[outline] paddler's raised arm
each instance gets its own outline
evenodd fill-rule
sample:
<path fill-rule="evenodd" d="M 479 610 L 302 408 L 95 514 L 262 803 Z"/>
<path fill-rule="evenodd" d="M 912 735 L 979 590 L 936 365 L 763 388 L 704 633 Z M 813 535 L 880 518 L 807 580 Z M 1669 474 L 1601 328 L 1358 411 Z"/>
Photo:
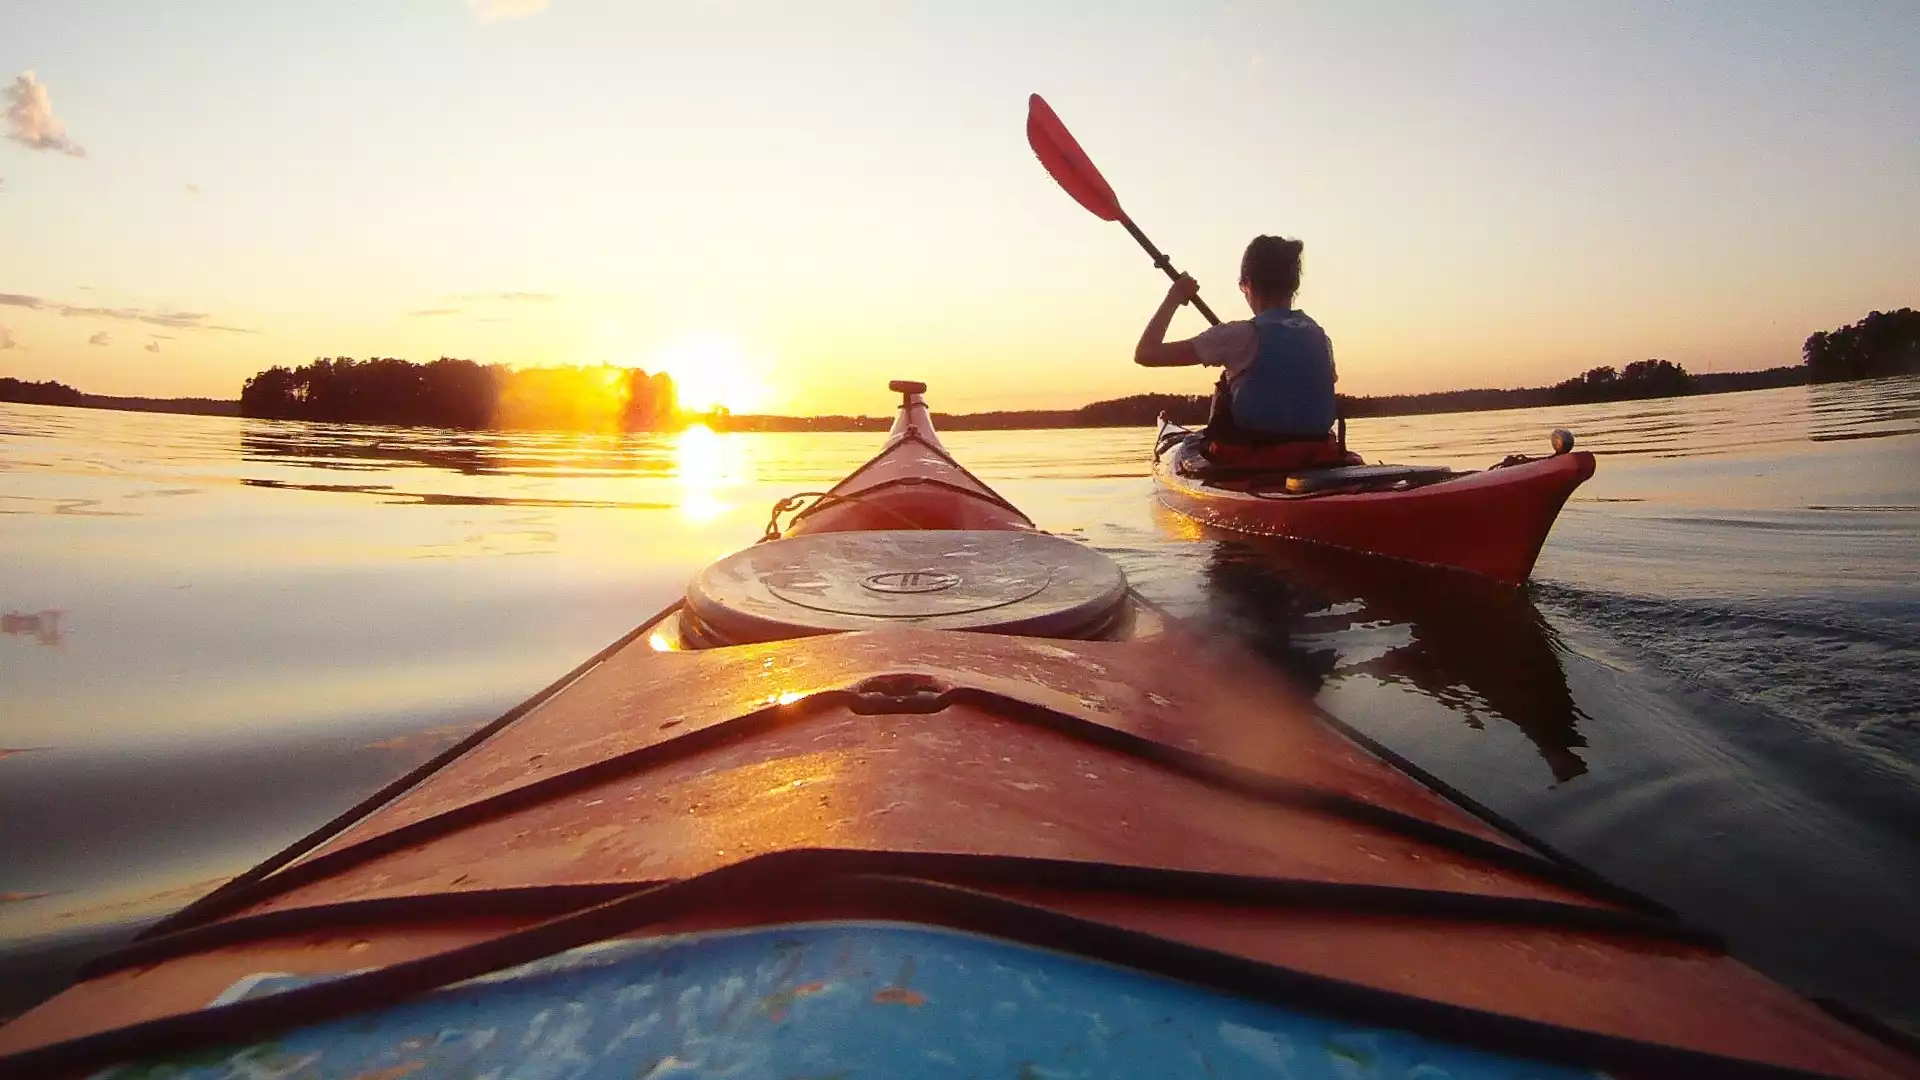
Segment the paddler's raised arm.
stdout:
<path fill-rule="evenodd" d="M 1137 346 L 1134 359 L 1137 364 L 1152 367 L 1175 366 L 1193 366 L 1202 363 L 1190 339 L 1167 343 L 1165 336 L 1174 313 L 1184 304 L 1197 295 L 1198 285 L 1191 276 L 1182 274 L 1172 283 L 1165 297 L 1147 325 Z"/>

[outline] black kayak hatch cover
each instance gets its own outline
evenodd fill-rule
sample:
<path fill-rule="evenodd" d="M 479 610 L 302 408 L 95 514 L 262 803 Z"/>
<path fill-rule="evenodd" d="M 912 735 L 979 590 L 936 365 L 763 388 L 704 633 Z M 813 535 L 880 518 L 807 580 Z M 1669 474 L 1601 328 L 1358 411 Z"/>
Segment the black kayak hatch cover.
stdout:
<path fill-rule="evenodd" d="M 827 633 L 897 626 L 1066 638 L 1095 636 L 1109 626 L 1124 604 L 1128 585 L 1122 569 L 1107 556 L 1081 544 L 1043 533 L 1004 531 L 903 530 L 899 531 L 815 533 L 759 544 L 715 562 L 697 576 L 687 591 L 687 609 L 707 637 L 717 643 L 744 644 Z"/>

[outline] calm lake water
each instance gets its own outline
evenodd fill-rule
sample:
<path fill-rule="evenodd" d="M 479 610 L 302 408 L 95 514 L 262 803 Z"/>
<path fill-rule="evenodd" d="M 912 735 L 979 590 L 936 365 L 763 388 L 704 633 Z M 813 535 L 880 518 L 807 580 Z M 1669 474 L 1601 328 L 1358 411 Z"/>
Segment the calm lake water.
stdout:
<path fill-rule="evenodd" d="M 1549 429 L 1566 425 L 1601 456 L 1598 475 L 1570 501 L 1524 596 L 1378 562 L 1200 532 L 1153 504 L 1145 430 L 954 433 L 949 448 L 1050 530 L 1081 538 L 1117 558 L 1140 591 L 1211 633 L 1236 637 L 1315 691 L 1322 705 L 1603 872 L 1728 935 L 1740 956 L 1807 993 L 1833 996 L 1920 1031 L 1920 494 L 1920 378 L 1665 401 L 1354 422 L 1350 441 L 1373 458 L 1483 467 L 1510 452 L 1545 453 Z M 874 434 L 598 436 L 451 433 L 0 405 L 0 1016 L 53 991 L 72 965 L 266 856 L 525 697 L 677 597 L 699 566 L 756 538 L 776 498 L 828 485 L 878 448 Z"/>

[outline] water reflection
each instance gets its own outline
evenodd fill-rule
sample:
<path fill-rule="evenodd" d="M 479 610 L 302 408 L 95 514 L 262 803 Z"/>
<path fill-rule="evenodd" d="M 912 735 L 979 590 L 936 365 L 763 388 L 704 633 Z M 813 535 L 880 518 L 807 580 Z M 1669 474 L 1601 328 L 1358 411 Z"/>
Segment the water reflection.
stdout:
<path fill-rule="evenodd" d="M 725 489 L 739 486 L 752 479 L 751 464 L 747 457 L 744 440 L 720 436 L 704 425 L 693 425 L 682 430 L 676 438 L 674 446 L 674 472 L 682 491 L 681 512 L 696 523 L 712 520 L 728 510 L 731 504 L 721 497 Z"/>
<path fill-rule="evenodd" d="M 242 422 L 241 445 L 243 460 L 305 468 L 351 471 L 383 471 L 398 467 L 422 467 L 467 476 L 535 476 L 547 478 L 593 478 L 611 475 L 664 475 L 677 470 L 674 437 L 647 433 L 621 434 L 562 432 L 481 432 L 250 420 Z"/>
<path fill-rule="evenodd" d="M 1852 383 L 1818 384 L 1808 388 L 1806 401 L 1810 414 L 1810 440 L 1818 442 L 1870 439 L 1920 433 L 1920 378 L 1897 378 Z"/>
<path fill-rule="evenodd" d="M 61 623 L 65 612 L 60 610 L 43 610 L 34 613 L 10 612 L 0 616 L 0 633 L 29 637 L 40 645 L 50 647 L 59 647 L 65 638 Z"/>
<path fill-rule="evenodd" d="M 1510 723 L 1532 743 L 1558 783 L 1586 773 L 1580 724 L 1585 719 L 1568 686 L 1554 632 L 1525 595 L 1460 574 L 1437 572 L 1313 545 L 1251 537 L 1217 538 L 1201 576 L 1210 601 L 1202 624 L 1233 634 L 1314 693 L 1334 675 L 1363 675 L 1418 690 L 1478 730 L 1491 721 Z"/>
<path fill-rule="evenodd" d="M 386 470 L 397 464 L 422 466 L 468 475 L 485 475 L 499 473 L 500 467 L 482 436 L 446 431 L 329 425 L 295 422 L 248 421 L 240 432 L 243 460 L 290 464 L 305 468 L 337 470 Z"/>
<path fill-rule="evenodd" d="M 561 499 L 515 496 L 492 496 L 445 493 L 399 491 L 389 485 L 307 484 L 256 478 L 243 478 L 240 483 L 248 487 L 336 494 L 362 494 L 379 496 L 384 503 L 441 506 L 514 506 L 657 510 L 674 508 L 672 504 L 598 499 Z"/>

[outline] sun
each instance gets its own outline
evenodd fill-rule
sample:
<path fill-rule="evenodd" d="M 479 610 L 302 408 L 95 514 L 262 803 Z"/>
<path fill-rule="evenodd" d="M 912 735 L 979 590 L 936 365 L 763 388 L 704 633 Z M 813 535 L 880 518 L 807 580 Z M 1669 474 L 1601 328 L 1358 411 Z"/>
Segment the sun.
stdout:
<path fill-rule="evenodd" d="M 721 409 L 738 414 L 752 412 L 762 406 L 767 396 L 767 387 L 757 371 L 765 366 L 754 363 L 736 343 L 718 336 L 689 336 L 669 342 L 658 351 L 652 368 L 671 376 L 679 408 L 687 412 L 708 413 Z"/>

